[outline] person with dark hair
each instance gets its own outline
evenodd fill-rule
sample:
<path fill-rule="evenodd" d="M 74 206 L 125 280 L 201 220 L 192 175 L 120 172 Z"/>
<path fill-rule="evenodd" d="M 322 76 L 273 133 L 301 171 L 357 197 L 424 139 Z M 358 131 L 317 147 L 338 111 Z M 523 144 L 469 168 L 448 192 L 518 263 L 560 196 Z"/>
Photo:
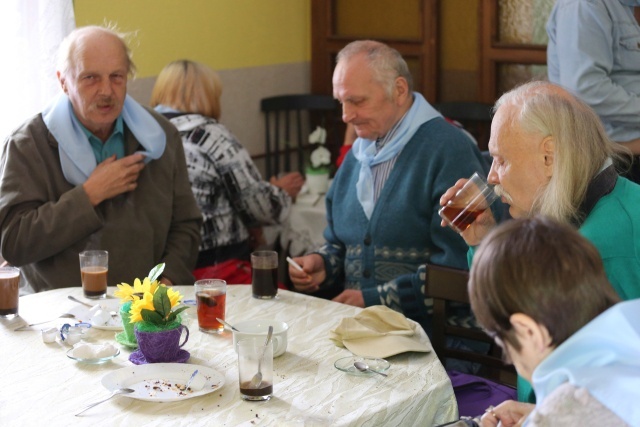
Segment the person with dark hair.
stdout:
<path fill-rule="evenodd" d="M 62 93 L 46 110 L 30 119 L 10 136 L 3 147 L 0 171 L 0 223 L 2 256 L 13 265 L 20 267 L 31 289 L 37 291 L 81 285 L 78 253 L 88 249 L 100 249 L 109 251 L 108 285 L 112 285 L 145 276 L 154 265 L 166 263 L 161 281 L 168 284 L 183 285 L 194 283 L 192 273 L 200 240 L 201 217 L 189 185 L 183 149 L 178 133 L 172 125 L 160 115 L 142 106 L 126 94 L 128 79 L 135 70 L 124 36 L 111 29 L 95 26 L 74 29 L 60 46 L 57 74 Z"/>
<path fill-rule="evenodd" d="M 640 394 L 640 300 L 622 302 L 609 283 L 598 250 L 572 227 L 543 216 L 506 221 L 484 238 L 476 253 L 470 275 L 469 292 L 472 309 L 479 323 L 504 351 L 506 358 L 514 364 L 519 374 L 532 383 L 537 397 L 537 405 L 508 401 L 488 410 L 482 418 L 482 426 L 508 426 L 518 425 L 535 426 L 563 425 L 596 426 L 640 425 L 640 408 L 636 403 Z"/>

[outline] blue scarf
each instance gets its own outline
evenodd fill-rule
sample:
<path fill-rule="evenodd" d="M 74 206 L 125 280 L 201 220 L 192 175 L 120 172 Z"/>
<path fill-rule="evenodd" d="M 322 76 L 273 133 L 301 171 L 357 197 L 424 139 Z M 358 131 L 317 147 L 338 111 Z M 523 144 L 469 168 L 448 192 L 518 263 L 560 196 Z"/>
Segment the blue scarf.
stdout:
<path fill-rule="evenodd" d="M 356 187 L 357 196 L 366 216 L 370 220 L 374 207 L 374 187 L 371 167 L 390 160 L 400 153 L 421 125 L 437 117 L 442 117 L 424 98 L 421 94 L 413 91 L 413 104 L 402 121 L 391 140 L 390 139 L 376 155 L 375 141 L 362 138 L 357 138 L 353 145 L 352 150 L 356 159 L 361 163 L 359 177 Z"/>
<path fill-rule="evenodd" d="M 97 166 L 97 161 L 87 137 L 82 130 L 74 116 L 71 103 L 65 94 L 61 94 L 42 114 L 45 125 L 58 142 L 62 170 L 65 177 L 71 184 L 78 185 L 83 184 Z M 145 163 L 160 158 L 166 148 L 166 134 L 155 118 L 127 94 L 121 115 L 126 125 L 146 151 L 139 152 L 146 156 Z"/>
<path fill-rule="evenodd" d="M 568 382 L 578 387 L 585 387 L 592 396 L 631 425 L 640 425 L 640 406 L 632 403 L 640 396 L 639 387 L 640 379 L 640 307 L 640 300 L 636 299 L 618 303 L 601 314 L 575 333 L 559 346 L 534 369 L 532 380 L 537 402 L 541 402 L 561 384 Z"/>

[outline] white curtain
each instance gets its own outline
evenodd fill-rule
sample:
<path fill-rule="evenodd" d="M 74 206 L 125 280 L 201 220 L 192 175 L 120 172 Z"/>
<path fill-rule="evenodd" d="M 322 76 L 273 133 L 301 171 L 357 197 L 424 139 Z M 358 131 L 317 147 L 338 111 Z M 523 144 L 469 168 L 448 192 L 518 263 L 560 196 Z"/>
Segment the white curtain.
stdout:
<path fill-rule="evenodd" d="M 58 45 L 75 27 L 73 0 L 0 0 L 0 144 L 3 144 L 7 136 L 20 124 L 43 109 L 60 91 L 55 73 Z"/>

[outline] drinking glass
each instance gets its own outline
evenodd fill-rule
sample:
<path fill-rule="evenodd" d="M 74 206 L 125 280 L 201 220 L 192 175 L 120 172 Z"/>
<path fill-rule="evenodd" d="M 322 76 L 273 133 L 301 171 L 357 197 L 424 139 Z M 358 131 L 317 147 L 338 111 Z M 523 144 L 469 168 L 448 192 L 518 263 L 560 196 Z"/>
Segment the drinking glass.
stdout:
<path fill-rule="evenodd" d="M 79 254 L 82 285 L 85 297 L 92 299 L 106 298 L 107 286 L 108 262 L 108 252 L 103 250 L 89 250 L 84 251 Z"/>
<path fill-rule="evenodd" d="M 261 299 L 272 299 L 276 297 L 278 288 L 278 253 L 274 251 L 256 251 L 251 254 L 252 276 L 252 291 L 253 297 Z"/>
<path fill-rule="evenodd" d="M 18 315 L 19 292 L 20 274 L 20 270 L 15 267 L 8 266 L 6 267 L 0 267 L 0 318 L 13 319 Z"/>
<path fill-rule="evenodd" d="M 479 215 L 487 209 L 498 197 L 494 190 L 493 186 L 489 185 L 485 180 L 475 172 L 465 184 L 446 205 L 439 210 L 439 214 L 448 225 L 457 232 L 461 233 L 467 229 L 476 219 Z"/>
<path fill-rule="evenodd" d="M 217 320 L 217 317 L 225 321 L 226 303 L 226 281 L 219 279 L 202 279 L 195 282 L 195 290 L 197 309 L 198 322 L 200 330 L 207 333 L 216 333 L 221 334 L 224 330 L 224 325 Z"/>

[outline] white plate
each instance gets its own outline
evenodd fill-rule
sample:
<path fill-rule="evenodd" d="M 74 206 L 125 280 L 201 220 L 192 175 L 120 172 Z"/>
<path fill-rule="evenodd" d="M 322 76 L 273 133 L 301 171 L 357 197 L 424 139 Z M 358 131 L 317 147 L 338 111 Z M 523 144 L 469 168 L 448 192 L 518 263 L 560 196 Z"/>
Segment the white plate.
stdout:
<path fill-rule="evenodd" d="M 90 322 L 93 328 L 101 330 L 105 330 L 120 331 L 124 329 L 122 323 L 122 321 L 119 315 L 116 317 L 112 317 L 107 324 L 108 325 L 97 325 L 92 322 Z"/>
<path fill-rule="evenodd" d="M 135 392 L 123 396 L 145 401 L 160 402 L 174 402 L 211 393 L 224 385 L 224 376 L 218 372 L 208 367 L 194 364 L 160 363 L 139 365 L 123 368 L 105 375 L 102 379 L 102 384 L 110 391 L 123 387 L 135 389 Z M 199 369 L 199 375 L 204 375 L 206 381 L 204 387 L 197 391 L 181 391 L 180 389 L 189 379 L 195 369 Z"/>
<path fill-rule="evenodd" d="M 116 315 L 111 317 L 106 325 L 95 324 L 92 320 L 89 312 L 89 308 L 79 304 L 70 309 L 69 312 L 75 315 L 77 319 L 80 319 L 91 324 L 93 328 L 103 330 L 116 331 L 120 331 L 124 329 L 123 327 L 121 318 L 119 314 L 119 300 L 114 298 L 108 298 L 100 300 L 86 300 L 90 304 L 95 302 L 95 305 L 100 305 L 103 311 L 116 313 Z"/>
<path fill-rule="evenodd" d="M 106 362 L 116 357 L 120 354 L 120 350 L 116 350 L 115 354 L 106 357 L 100 358 L 81 358 L 73 356 L 72 353 L 74 349 L 73 348 L 69 350 L 66 353 L 69 358 L 82 363 L 93 364 L 101 364 Z"/>

